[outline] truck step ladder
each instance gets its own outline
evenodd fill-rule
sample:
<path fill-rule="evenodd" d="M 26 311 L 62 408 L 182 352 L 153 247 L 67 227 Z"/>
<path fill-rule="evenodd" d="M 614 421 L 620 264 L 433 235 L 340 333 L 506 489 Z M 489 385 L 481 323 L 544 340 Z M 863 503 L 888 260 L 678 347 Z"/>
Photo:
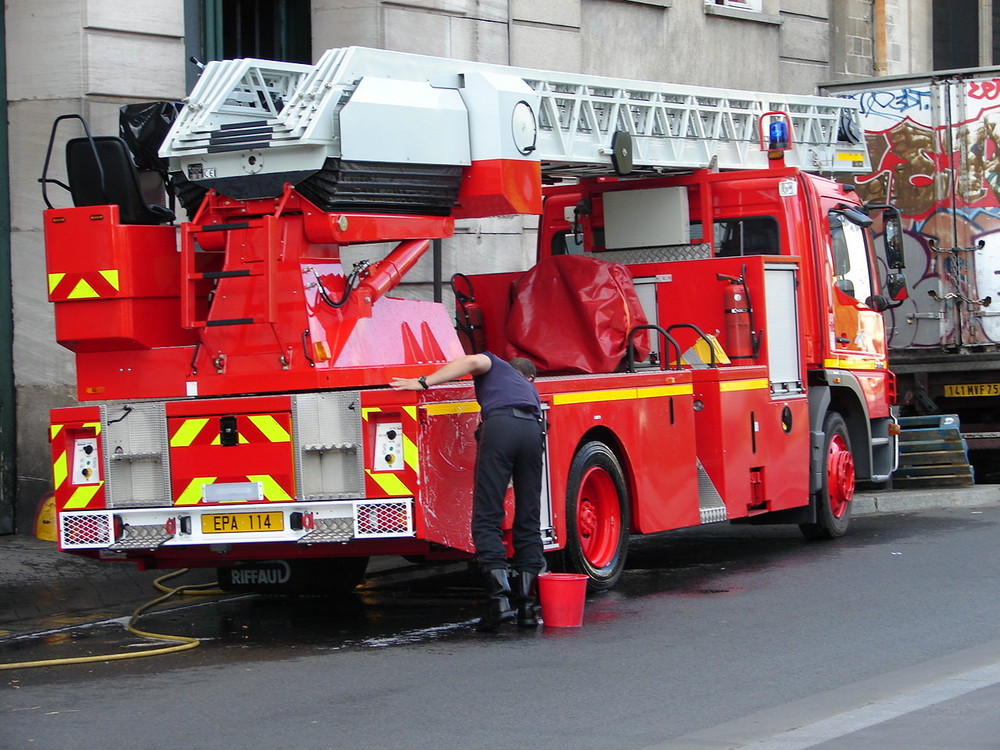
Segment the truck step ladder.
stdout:
<path fill-rule="evenodd" d="M 899 436 L 900 465 L 892 477 L 892 484 L 895 489 L 969 486 L 974 484 L 974 471 L 968 459 L 967 444 L 961 435 L 958 415 L 931 415 L 898 418 L 902 430 Z"/>

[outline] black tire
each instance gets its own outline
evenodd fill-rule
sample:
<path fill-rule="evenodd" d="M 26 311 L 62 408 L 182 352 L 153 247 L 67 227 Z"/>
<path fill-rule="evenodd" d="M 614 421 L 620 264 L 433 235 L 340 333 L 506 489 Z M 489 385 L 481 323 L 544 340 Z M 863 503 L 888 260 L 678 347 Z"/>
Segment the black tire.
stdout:
<path fill-rule="evenodd" d="M 852 502 L 855 488 L 855 465 L 845 421 L 838 412 L 831 411 L 826 414 L 823 425 L 824 441 L 822 476 L 822 485 L 819 492 L 812 497 L 817 519 L 815 523 L 800 524 L 800 530 L 804 537 L 811 540 L 831 539 L 843 536 L 850 526 Z"/>
<path fill-rule="evenodd" d="M 623 572 L 627 554 L 629 531 L 629 497 L 624 473 L 616 456 L 604 443 L 593 441 L 583 445 L 574 457 L 569 472 L 566 503 L 568 539 L 559 566 L 563 571 L 586 574 L 589 578 L 588 589 L 593 592 L 605 591 L 615 584 Z"/>
<path fill-rule="evenodd" d="M 325 580 L 318 583 L 322 593 L 337 594 L 344 594 L 352 591 L 364 581 L 370 557 L 356 557 L 334 558 L 323 562 L 322 574 Z"/>

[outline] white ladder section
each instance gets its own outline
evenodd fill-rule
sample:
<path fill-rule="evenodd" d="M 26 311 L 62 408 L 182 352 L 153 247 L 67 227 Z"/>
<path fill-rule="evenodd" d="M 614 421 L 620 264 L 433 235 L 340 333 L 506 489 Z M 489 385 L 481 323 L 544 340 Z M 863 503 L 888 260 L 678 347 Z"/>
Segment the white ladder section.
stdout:
<path fill-rule="evenodd" d="M 842 128 L 861 134 L 858 108 L 841 98 L 762 93 L 553 73 L 544 76 L 525 75 L 525 80 L 542 97 L 539 118 L 539 154 L 542 161 L 552 166 L 594 164 L 608 166 L 611 140 L 617 130 L 631 134 L 634 166 L 670 169 L 691 169 L 715 164 L 720 169 L 763 168 L 767 163 L 767 152 L 761 150 L 758 125 L 761 114 L 782 111 L 790 117 L 793 136 L 792 148 L 784 154 L 786 163 L 810 171 L 842 172 L 869 171 L 866 143 L 838 141 Z"/>
<path fill-rule="evenodd" d="M 349 46 L 327 51 L 315 65 L 244 59 L 208 63 L 160 152 L 173 159 L 172 168 L 217 177 L 241 177 L 262 172 L 291 173 L 320 169 L 326 159 L 465 165 L 480 158 L 509 158 L 541 162 L 544 170 L 574 174 L 612 171 L 611 148 L 613 135 L 621 130 L 631 135 L 633 164 L 638 168 L 672 170 L 716 166 L 721 169 L 760 168 L 768 162 L 759 144 L 758 121 L 763 113 L 777 111 L 789 114 L 794 146 L 784 154 L 787 164 L 812 171 L 861 172 L 870 169 L 856 102 L 842 98 L 758 93 L 526 69 Z"/>

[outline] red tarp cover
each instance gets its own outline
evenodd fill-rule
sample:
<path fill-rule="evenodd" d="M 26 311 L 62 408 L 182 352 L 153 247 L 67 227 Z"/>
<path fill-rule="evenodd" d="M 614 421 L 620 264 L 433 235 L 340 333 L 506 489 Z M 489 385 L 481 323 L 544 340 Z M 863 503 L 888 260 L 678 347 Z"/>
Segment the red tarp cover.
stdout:
<path fill-rule="evenodd" d="M 510 311 L 508 316 L 506 357 L 524 356 L 535 362 L 540 371 L 551 373 L 608 373 L 618 369 L 626 354 L 627 332 L 636 326 L 647 323 L 628 270 L 625 266 L 581 255 L 562 255 L 544 259 L 514 284 Z M 635 335 L 636 360 L 644 359 L 649 353 L 648 330 Z"/>

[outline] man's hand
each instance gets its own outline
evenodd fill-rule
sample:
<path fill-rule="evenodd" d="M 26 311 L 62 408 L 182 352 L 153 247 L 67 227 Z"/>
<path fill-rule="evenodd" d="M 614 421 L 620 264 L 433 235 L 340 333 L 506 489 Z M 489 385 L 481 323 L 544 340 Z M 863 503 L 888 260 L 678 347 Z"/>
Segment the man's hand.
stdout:
<path fill-rule="evenodd" d="M 428 387 L 446 382 L 469 375 L 481 375 L 488 371 L 492 365 L 491 359 L 483 354 L 472 354 L 456 358 L 425 378 Z M 392 378 L 389 385 L 395 390 L 416 391 L 425 390 L 419 379 L 407 378 Z"/>
<path fill-rule="evenodd" d="M 390 384 L 390 385 L 394 390 L 403 391 L 422 391 L 424 388 L 417 378 L 392 378 Z"/>

